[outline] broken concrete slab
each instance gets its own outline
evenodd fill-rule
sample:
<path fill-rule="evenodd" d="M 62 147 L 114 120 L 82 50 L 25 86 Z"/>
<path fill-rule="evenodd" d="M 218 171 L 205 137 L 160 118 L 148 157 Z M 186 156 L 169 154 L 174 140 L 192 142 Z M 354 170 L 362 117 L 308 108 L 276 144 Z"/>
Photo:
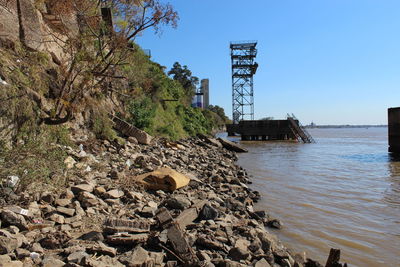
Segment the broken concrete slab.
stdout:
<path fill-rule="evenodd" d="M 61 206 L 59 206 L 58 208 L 57 206 L 57 210 L 56 208 L 57 212 L 58 212 L 71 217 L 74 216 L 75 213 L 75 209 L 66 208 Z"/>
<path fill-rule="evenodd" d="M 184 229 L 190 224 L 197 218 L 199 213 L 197 209 L 195 208 L 191 208 L 182 212 L 176 219 L 176 223 L 178 223 L 181 229 Z"/>
<path fill-rule="evenodd" d="M 181 229 L 178 224 L 172 224 L 172 226 L 168 229 L 167 234 L 168 239 L 171 243 L 174 249 L 175 253 L 188 264 L 189 263 L 193 263 L 199 260 L 197 258 L 194 253 L 192 248 L 189 244 L 185 236 L 183 231 Z"/>
<path fill-rule="evenodd" d="M 52 214 L 49 218 L 49 220 L 54 221 L 56 223 L 60 224 L 64 224 L 65 220 L 64 216 L 57 214 Z"/>
<path fill-rule="evenodd" d="M 76 185 L 71 187 L 71 191 L 75 194 L 77 194 L 81 192 L 87 192 L 92 193 L 94 188 L 94 185 L 90 184 L 78 184 L 80 185 Z"/>
<path fill-rule="evenodd" d="M 98 267 L 126 267 L 116 259 L 106 255 L 107 256 L 102 256 L 98 258 L 84 258 L 83 262 L 82 263 L 83 266 Z"/>
<path fill-rule="evenodd" d="M 207 135 L 200 134 L 199 137 L 205 140 L 205 142 L 214 146 L 218 147 L 222 147 L 222 145 L 217 139 L 206 136 Z"/>
<path fill-rule="evenodd" d="M 137 244 L 146 242 L 148 238 L 148 234 L 132 234 L 122 233 L 118 233 L 116 234 L 107 236 L 106 240 L 108 244 L 115 245 L 135 245 Z"/>
<path fill-rule="evenodd" d="M 204 200 L 202 201 L 200 201 L 194 205 L 190 208 L 185 210 L 177 217 L 175 221 L 178 223 L 181 228 L 181 229 L 185 229 L 187 225 L 191 224 L 193 221 L 197 219 L 201 211 L 206 204 L 208 202 Z"/>
<path fill-rule="evenodd" d="M 203 247 L 208 249 L 225 251 L 223 244 L 217 241 L 211 240 L 211 239 L 204 236 L 201 236 L 196 239 L 196 244 Z"/>
<path fill-rule="evenodd" d="M 66 264 L 64 262 L 60 260 L 53 257 L 47 257 L 43 259 L 42 263 L 42 267 L 62 267 Z"/>
<path fill-rule="evenodd" d="M 248 152 L 248 150 L 235 143 L 225 139 L 219 138 L 218 137 L 218 141 L 222 144 L 222 146 L 228 150 L 241 153 L 246 152 Z"/>
<path fill-rule="evenodd" d="M 117 255 L 117 251 L 115 248 L 107 246 L 103 243 L 102 242 L 98 242 L 96 245 L 89 247 L 87 247 L 87 251 L 92 254 L 103 255 L 107 255 L 109 256 L 114 257 Z"/>
<path fill-rule="evenodd" d="M 114 190 L 106 191 L 108 192 L 104 193 L 104 197 L 107 198 L 113 199 L 117 199 L 123 196 L 124 196 L 124 192 L 122 190 L 116 189 L 112 189 Z"/>
<path fill-rule="evenodd" d="M 71 253 L 67 258 L 68 263 L 72 263 L 81 264 L 81 263 L 85 257 L 89 257 L 89 256 L 86 252 L 82 251 L 78 251 Z"/>
<path fill-rule="evenodd" d="M 123 134 L 129 137 L 134 137 L 141 144 L 149 145 L 152 141 L 153 137 L 148 134 L 144 131 L 141 130 L 137 128 L 125 121 L 119 118 L 114 116 L 113 119 L 114 124 L 114 128 L 116 129 Z"/>
<path fill-rule="evenodd" d="M 71 204 L 72 203 L 71 199 L 66 198 L 64 199 L 59 199 L 55 200 L 55 204 L 62 207 L 65 207 Z"/>
<path fill-rule="evenodd" d="M 131 220 L 121 219 L 109 218 L 107 219 L 106 219 L 103 225 L 103 229 L 105 233 L 117 233 L 121 232 L 132 233 L 142 233 L 149 232 L 150 228 L 151 222 L 143 220 L 144 219 L 136 220 Z"/>
<path fill-rule="evenodd" d="M 156 212 L 156 217 L 160 225 L 163 229 L 167 229 L 170 225 L 170 224 L 173 220 L 173 219 L 170 213 L 167 209 L 163 207 L 163 208 L 158 209 Z"/>
<path fill-rule="evenodd" d="M 149 257 L 149 252 L 141 247 L 142 246 L 137 246 L 134 250 L 127 253 L 126 254 L 119 257 L 119 261 L 129 267 L 147 267 L 154 266 L 155 262 L 153 258 Z"/>

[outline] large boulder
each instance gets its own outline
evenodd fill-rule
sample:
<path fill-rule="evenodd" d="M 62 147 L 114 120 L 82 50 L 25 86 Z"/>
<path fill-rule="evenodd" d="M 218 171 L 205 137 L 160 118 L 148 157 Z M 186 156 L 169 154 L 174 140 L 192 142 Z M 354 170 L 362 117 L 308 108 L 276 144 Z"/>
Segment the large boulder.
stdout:
<path fill-rule="evenodd" d="M 27 47 L 33 50 L 39 50 L 43 42 L 42 38 L 41 27 L 38 12 L 36 9 L 32 0 L 19 0 L 19 4 L 20 16 L 21 20 L 20 21 L 20 25 L 22 41 Z"/>

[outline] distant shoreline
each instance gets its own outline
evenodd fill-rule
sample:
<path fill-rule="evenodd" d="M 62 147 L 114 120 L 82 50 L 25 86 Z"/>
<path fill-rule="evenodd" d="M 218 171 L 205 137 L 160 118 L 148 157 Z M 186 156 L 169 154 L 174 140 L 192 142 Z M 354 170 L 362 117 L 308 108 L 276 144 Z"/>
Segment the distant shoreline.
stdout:
<path fill-rule="evenodd" d="M 323 129 L 338 128 L 386 128 L 389 126 L 387 125 L 314 125 L 312 126 L 310 125 L 303 126 L 308 129 L 319 128 Z"/>

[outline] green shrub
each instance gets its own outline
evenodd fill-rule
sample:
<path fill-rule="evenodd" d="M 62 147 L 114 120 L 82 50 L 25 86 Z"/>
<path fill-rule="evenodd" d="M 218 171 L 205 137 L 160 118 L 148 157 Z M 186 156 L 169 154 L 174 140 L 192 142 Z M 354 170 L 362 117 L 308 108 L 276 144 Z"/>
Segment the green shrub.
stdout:
<path fill-rule="evenodd" d="M 117 139 L 117 135 L 115 131 L 113 129 L 113 124 L 108 115 L 106 112 L 99 110 L 92 112 L 91 125 L 91 129 L 96 136 L 97 138 L 102 139 L 113 141 L 113 140 Z"/>
<path fill-rule="evenodd" d="M 176 140 L 181 138 L 181 137 L 176 130 L 175 128 L 174 130 L 174 126 L 173 124 L 170 124 L 157 128 L 157 133 L 162 136 L 171 138 L 172 140 Z"/>
<path fill-rule="evenodd" d="M 212 129 L 212 124 L 206 119 L 202 113 L 201 109 L 183 106 L 184 105 L 179 105 L 176 110 L 177 115 L 178 115 L 183 126 L 183 128 L 189 136 L 194 136 L 198 134 L 198 133 L 202 133 L 204 134 L 209 133 Z"/>
<path fill-rule="evenodd" d="M 155 114 L 156 108 L 152 101 L 149 97 L 143 96 L 145 97 L 139 98 L 141 99 L 130 100 L 127 105 L 127 111 L 129 112 L 130 116 L 131 117 L 127 120 L 131 123 L 138 128 L 142 129 L 147 130 L 151 129 L 153 121 Z"/>
<path fill-rule="evenodd" d="M 67 146 L 74 146 L 74 144 L 70 138 L 68 128 L 64 125 L 44 125 L 45 130 L 47 133 L 49 142 L 51 142 Z"/>

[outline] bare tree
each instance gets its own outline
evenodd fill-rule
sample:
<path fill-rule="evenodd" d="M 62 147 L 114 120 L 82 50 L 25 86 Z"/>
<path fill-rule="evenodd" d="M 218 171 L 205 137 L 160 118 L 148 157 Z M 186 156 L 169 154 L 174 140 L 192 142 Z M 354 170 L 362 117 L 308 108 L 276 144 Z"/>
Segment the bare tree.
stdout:
<path fill-rule="evenodd" d="M 163 4 L 158 0 L 111 0 L 107 1 L 91 0 L 68 0 L 64 1 L 53 1 L 51 8 L 55 16 L 69 11 L 78 14 L 80 29 L 79 34 L 72 34 L 68 29 L 66 22 L 62 23 L 66 26 L 61 28 L 66 39 L 59 39 L 69 58 L 61 68 L 62 80 L 54 107 L 51 111 L 44 112 L 48 115 L 42 120 L 48 124 L 59 124 L 64 123 L 71 119 L 74 113 L 87 97 L 107 89 L 106 84 L 112 79 L 122 78 L 115 75 L 115 69 L 126 63 L 126 54 L 129 50 L 129 42 L 134 40 L 139 34 L 149 28 L 153 28 L 156 32 L 160 31 L 161 26 L 169 26 L 176 27 L 178 16 L 170 4 Z M 110 21 L 103 20 L 100 11 L 101 7 L 111 11 L 114 19 L 114 24 L 110 26 Z"/>

